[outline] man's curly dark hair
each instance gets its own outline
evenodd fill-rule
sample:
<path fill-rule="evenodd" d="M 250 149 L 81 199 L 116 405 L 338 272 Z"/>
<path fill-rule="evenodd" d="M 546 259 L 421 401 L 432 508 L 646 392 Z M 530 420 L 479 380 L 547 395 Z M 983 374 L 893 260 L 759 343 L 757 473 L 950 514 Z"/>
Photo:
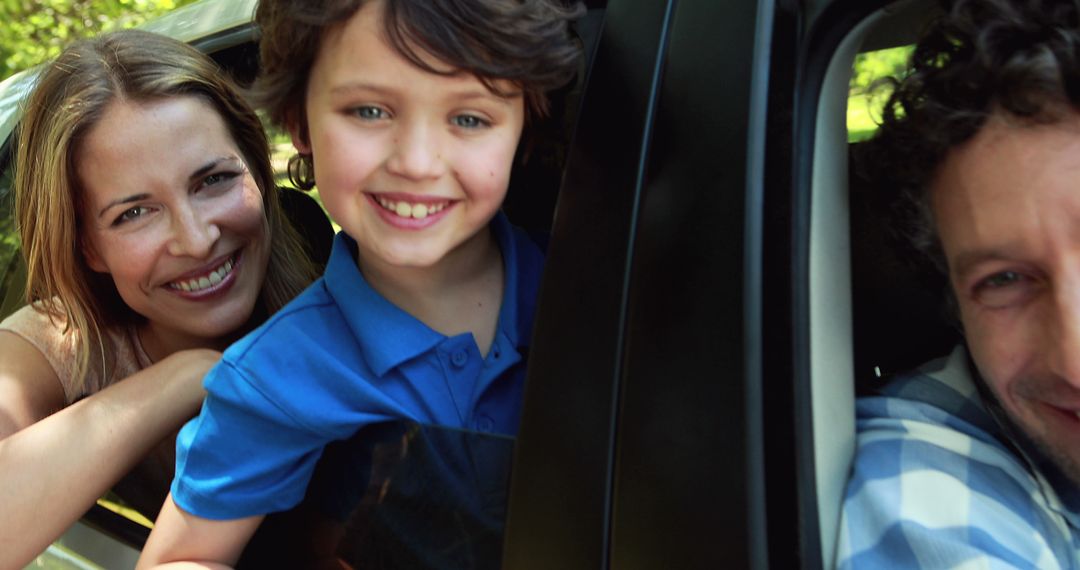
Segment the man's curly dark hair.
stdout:
<path fill-rule="evenodd" d="M 879 132 L 857 152 L 858 173 L 873 182 L 878 201 L 890 207 L 890 229 L 915 250 L 914 261 L 939 277 L 947 276 L 946 263 L 933 220 L 928 187 L 950 149 L 971 140 L 992 114 L 1002 114 L 1012 119 L 1039 124 L 1056 122 L 1067 112 L 1080 112 L 1080 6 L 1077 0 L 958 0 L 944 4 L 945 15 L 931 23 L 914 49 L 908 74 L 896 82 L 883 111 Z"/>

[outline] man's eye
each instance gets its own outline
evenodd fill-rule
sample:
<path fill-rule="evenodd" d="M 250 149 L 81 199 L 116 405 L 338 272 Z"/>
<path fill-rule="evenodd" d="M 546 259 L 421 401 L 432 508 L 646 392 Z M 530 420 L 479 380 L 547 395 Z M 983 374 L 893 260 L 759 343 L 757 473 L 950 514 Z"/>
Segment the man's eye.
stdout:
<path fill-rule="evenodd" d="M 468 129 L 475 129 L 490 126 L 490 122 L 474 115 L 463 114 L 454 116 L 451 120 L 452 124 L 458 127 Z"/>
<path fill-rule="evenodd" d="M 1015 283 L 1021 280 L 1022 276 L 1018 273 L 1010 271 L 1005 271 L 986 278 L 979 286 L 994 288 L 1001 288 Z"/>
<path fill-rule="evenodd" d="M 114 221 L 112 225 L 115 226 L 134 220 L 146 214 L 149 209 L 143 206 L 136 206 L 124 210 Z"/>
<path fill-rule="evenodd" d="M 1022 273 L 1011 271 L 1002 271 L 989 276 L 980 281 L 975 285 L 973 293 L 974 298 L 979 304 L 991 308 L 1000 308 L 1016 305 L 1026 301 L 1029 297 L 1037 292 L 1038 283 L 1030 277 Z"/>
<path fill-rule="evenodd" d="M 353 114 L 361 119 L 368 120 L 378 120 L 388 118 L 388 114 L 384 109 L 374 106 L 362 106 L 352 109 Z"/>

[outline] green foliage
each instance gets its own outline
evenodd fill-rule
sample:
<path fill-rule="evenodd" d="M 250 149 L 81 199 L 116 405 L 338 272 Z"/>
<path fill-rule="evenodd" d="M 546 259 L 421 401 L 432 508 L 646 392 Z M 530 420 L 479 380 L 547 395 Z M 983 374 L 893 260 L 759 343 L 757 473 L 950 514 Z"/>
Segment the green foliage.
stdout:
<path fill-rule="evenodd" d="M 901 79 L 906 72 L 914 46 L 903 46 L 889 49 L 861 53 L 856 56 L 849 88 L 847 115 L 848 136 L 849 142 L 856 142 L 871 137 L 880 123 L 881 111 L 891 91 L 891 84 L 888 79 Z"/>
<path fill-rule="evenodd" d="M 900 78 L 906 71 L 914 46 L 904 46 L 893 48 L 861 53 L 856 56 L 853 68 L 853 73 L 850 86 L 852 92 L 864 93 L 873 88 L 880 79 L 887 77 Z"/>
<path fill-rule="evenodd" d="M 189 4 L 195 0 L 0 0 L 0 78 L 5 78 L 18 71 L 44 62 L 56 56 L 64 46 L 76 39 L 95 35 L 106 30 L 132 27 L 182 5 Z"/>

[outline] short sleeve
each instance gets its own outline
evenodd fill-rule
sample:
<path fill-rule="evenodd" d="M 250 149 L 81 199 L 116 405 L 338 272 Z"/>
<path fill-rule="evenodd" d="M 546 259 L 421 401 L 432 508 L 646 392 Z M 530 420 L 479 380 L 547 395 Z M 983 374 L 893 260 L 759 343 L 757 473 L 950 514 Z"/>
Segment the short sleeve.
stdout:
<path fill-rule="evenodd" d="M 284 410 L 255 387 L 232 363 L 223 360 L 211 370 L 205 381 L 208 394 L 200 414 L 183 427 L 177 438 L 177 471 L 171 489 L 174 501 L 185 511 L 204 518 L 220 520 L 241 518 L 286 510 L 296 505 L 302 499 L 314 467 L 327 439 L 300 425 Z"/>

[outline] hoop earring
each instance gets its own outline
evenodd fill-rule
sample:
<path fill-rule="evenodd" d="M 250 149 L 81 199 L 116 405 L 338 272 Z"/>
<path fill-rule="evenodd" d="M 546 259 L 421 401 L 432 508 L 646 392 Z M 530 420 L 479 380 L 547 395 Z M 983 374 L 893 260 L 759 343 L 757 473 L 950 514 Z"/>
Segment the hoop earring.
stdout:
<path fill-rule="evenodd" d="M 312 189 L 315 185 L 313 165 L 313 156 L 310 154 L 297 153 L 289 158 L 287 166 L 287 172 L 290 183 L 298 189 L 306 191 Z"/>

